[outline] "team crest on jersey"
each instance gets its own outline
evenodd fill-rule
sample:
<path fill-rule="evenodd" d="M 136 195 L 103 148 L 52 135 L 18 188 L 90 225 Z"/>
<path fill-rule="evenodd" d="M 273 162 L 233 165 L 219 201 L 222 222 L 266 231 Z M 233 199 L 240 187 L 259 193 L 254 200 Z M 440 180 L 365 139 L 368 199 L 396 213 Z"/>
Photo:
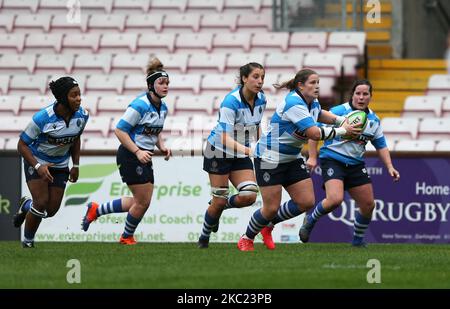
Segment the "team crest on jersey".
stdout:
<path fill-rule="evenodd" d="M 366 168 L 363 168 L 362 171 L 364 174 L 367 174 L 367 172 Z"/>
<path fill-rule="evenodd" d="M 31 165 L 30 167 L 29 165 L 28 170 L 29 175 L 33 175 L 35 170 Z"/>
<path fill-rule="evenodd" d="M 137 166 L 136 168 L 136 172 L 140 177 L 143 173 L 143 168 L 141 166 Z"/>
<path fill-rule="evenodd" d="M 211 172 L 218 172 L 218 162 L 215 160 L 214 159 L 211 163 Z"/>
<path fill-rule="evenodd" d="M 78 119 L 76 125 L 78 126 L 76 127 L 81 127 L 81 121 L 82 120 Z"/>
<path fill-rule="evenodd" d="M 262 107 L 260 105 L 259 109 L 259 113 L 262 113 Z"/>
<path fill-rule="evenodd" d="M 56 124 L 54 124 L 52 125 L 53 129 L 56 129 L 57 125 L 56 127 Z"/>
<path fill-rule="evenodd" d="M 307 167 L 303 164 L 301 164 L 301 169 L 305 170 L 306 168 Z"/>
<path fill-rule="evenodd" d="M 270 174 L 267 172 L 266 171 L 263 175 L 263 178 L 266 183 L 268 183 L 270 180 Z"/>
<path fill-rule="evenodd" d="M 327 174 L 330 178 L 334 173 L 334 172 L 333 168 L 329 168 L 327 171 Z"/>

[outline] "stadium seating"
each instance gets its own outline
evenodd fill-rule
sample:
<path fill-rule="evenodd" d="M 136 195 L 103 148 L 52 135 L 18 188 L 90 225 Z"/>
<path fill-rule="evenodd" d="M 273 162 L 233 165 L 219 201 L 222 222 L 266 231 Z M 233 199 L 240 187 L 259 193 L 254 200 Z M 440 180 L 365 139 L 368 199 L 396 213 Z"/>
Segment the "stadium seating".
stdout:
<path fill-rule="evenodd" d="M 100 47 L 102 50 L 102 52 L 106 52 L 105 48 L 109 48 L 110 52 L 126 51 L 128 49 L 131 53 L 135 53 L 137 49 L 137 43 L 138 35 L 134 33 L 128 33 L 118 34 L 108 33 L 102 35 L 100 39 Z"/>
<path fill-rule="evenodd" d="M 415 117 L 419 118 L 430 117 L 440 117 L 442 112 L 442 104 L 443 98 L 440 96 L 411 96 L 406 98 L 402 114 L 403 117 Z"/>
<path fill-rule="evenodd" d="M 44 95 L 47 89 L 47 85 L 48 77 L 45 75 L 14 75 L 10 77 L 9 86 L 9 94 L 16 94 L 20 95 L 27 94 L 34 94 L 38 93 Z"/>
<path fill-rule="evenodd" d="M 17 151 L 17 147 L 19 139 L 19 137 L 15 136 L 7 138 L 6 137 L 5 142 L 4 149 L 6 150 L 10 150 Z"/>
<path fill-rule="evenodd" d="M 42 31 L 49 32 L 51 23 L 52 15 L 42 14 L 33 14 L 29 15 L 23 14 L 18 14 L 15 19 L 14 26 L 14 31 L 17 32 L 38 33 Z"/>
<path fill-rule="evenodd" d="M 250 52 L 250 45 L 252 34 L 250 33 L 219 33 L 214 36 L 213 40 L 213 44 L 214 52 Z"/>
<path fill-rule="evenodd" d="M 292 78 L 299 69 L 306 66 L 318 71 L 321 79 L 321 98 L 332 98 L 334 86 L 343 66 L 346 73 L 346 56 L 360 51 L 365 39 L 357 40 L 362 35 L 349 33 L 342 45 L 338 42 L 340 33 L 314 32 L 272 32 L 272 0 L 104 0 L 83 0 L 79 23 L 73 20 L 76 16 L 68 16 L 67 0 L 16 0 L 0 0 L 1 17 L 0 22 L 0 45 L 2 52 L 0 59 L 0 100 L 5 106 L 0 106 L 0 116 L 28 116 L 54 101 L 47 83 L 65 75 L 71 75 L 79 82 L 82 93 L 82 105 L 90 111 L 92 123 L 86 129 L 86 149 L 94 149 L 96 142 L 101 149 L 114 149 L 116 145 L 107 139 L 103 144 L 95 138 L 115 138 L 111 132 L 115 126 L 115 122 L 136 95 L 147 88 L 145 80 L 147 62 L 154 56 L 159 57 L 170 75 L 170 89 L 167 101 L 169 109 L 174 109 L 168 118 L 189 116 L 182 129 L 173 122 L 167 126 L 186 137 L 190 133 L 198 134 L 186 144 L 202 146 L 202 139 L 217 122 L 217 111 L 225 94 L 236 86 L 239 67 L 249 62 L 258 62 L 265 66 L 266 72 L 264 90 L 268 98 L 267 113 L 271 115 L 286 94 L 286 90 L 276 90 L 272 85 Z M 265 125 L 270 117 L 264 117 Z M 333 50 L 340 53 L 332 54 Z"/>
<path fill-rule="evenodd" d="M 210 72 L 215 73 L 223 73 L 225 70 L 227 55 L 223 53 L 212 53 L 210 54 L 191 54 L 188 61 L 188 69 L 190 73 L 199 73 L 206 74 Z"/>
<path fill-rule="evenodd" d="M 0 132 L 2 132 L 2 137 L 5 138 L 14 138 L 18 137 L 20 133 L 24 130 L 31 120 L 31 118 L 27 116 L 16 116 L 14 117 L 0 117 Z"/>
<path fill-rule="evenodd" d="M 143 14 L 139 15 L 133 15 L 131 19 L 129 16 L 126 20 L 126 28 L 127 32 L 134 31 L 138 31 L 142 33 L 148 33 L 150 28 L 155 32 L 159 32 L 162 30 L 163 22 L 164 15 L 160 14 Z"/>
<path fill-rule="evenodd" d="M 411 139 L 413 140 L 417 138 L 418 133 L 419 119 L 415 118 L 398 118 L 386 117 L 381 120 L 381 125 L 383 129 L 384 135 L 391 140 Z"/>
<path fill-rule="evenodd" d="M 450 140 L 441 140 L 437 142 L 435 149 L 437 151 L 450 152 Z"/>
<path fill-rule="evenodd" d="M 143 54 L 116 54 L 112 60 L 111 69 L 114 74 L 118 71 L 125 74 L 135 73 L 139 73 L 146 74 L 146 66 L 150 59 L 149 55 Z"/>
<path fill-rule="evenodd" d="M 72 30 L 78 32 L 87 32 L 88 28 L 88 23 L 90 18 L 90 14 L 80 14 L 80 18 L 79 22 L 70 22 L 67 17 L 65 10 L 64 13 L 54 15 L 51 24 L 51 32 L 59 32 L 68 33 Z M 74 42 L 78 42 L 75 39 Z"/>
<path fill-rule="evenodd" d="M 265 33 L 261 32 L 259 33 L 255 33 L 251 40 L 251 44 L 252 52 L 269 52 L 273 51 L 278 52 L 287 52 L 288 48 L 289 38 L 289 33 L 285 32 L 269 33 Z"/>
<path fill-rule="evenodd" d="M 115 137 L 105 138 L 100 138 L 90 137 L 83 139 L 82 144 L 82 146 L 81 144 L 83 150 L 116 150 L 118 149 L 120 144 L 119 140 Z"/>
<path fill-rule="evenodd" d="M 448 97 L 444 97 L 443 103 L 442 106 L 442 117 L 450 117 L 450 96 L 446 96 Z"/>
<path fill-rule="evenodd" d="M 210 32 L 219 33 L 227 29 L 231 32 L 235 32 L 237 28 L 237 24 L 238 14 L 207 14 L 202 16 L 200 26 L 202 32 Z M 217 1 L 218 4 L 221 1 Z"/>
<path fill-rule="evenodd" d="M 51 72 L 52 73 L 63 72 L 67 74 L 71 74 L 73 66 L 74 61 L 74 57 L 70 54 L 42 54 L 37 58 L 35 72 L 38 73 L 47 73 Z"/>
<path fill-rule="evenodd" d="M 409 151 L 420 152 L 422 151 L 427 152 L 434 151 L 435 147 L 435 141 L 433 140 L 399 140 L 396 144 L 394 150 L 397 151 L 402 151 L 411 152 Z"/>
<path fill-rule="evenodd" d="M 146 13 L 148 12 L 150 8 L 151 0 L 122 0 L 120 1 L 114 1 L 113 6 L 113 10 L 128 9 L 126 10 L 133 9 L 139 9 L 141 13 Z M 144 15 L 148 16 L 147 14 Z"/>
<path fill-rule="evenodd" d="M 450 139 L 450 118 L 425 118 L 420 122 L 419 126 L 418 135 L 418 139 L 423 140 L 439 140 Z"/>
<path fill-rule="evenodd" d="M 49 96 L 27 96 L 23 98 L 21 105 L 21 115 L 31 115 L 44 108 L 48 106 L 54 102 L 54 98 Z"/>
<path fill-rule="evenodd" d="M 450 95 L 450 75 L 437 74 L 431 76 L 428 82 L 427 91 L 427 95 Z"/>
<path fill-rule="evenodd" d="M 327 40 L 327 32 L 296 32 L 291 35 L 289 43 L 289 50 L 293 52 L 298 52 L 296 51 L 305 52 L 325 52 L 326 48 Z"/>
<path fill-rule="evenodd" d="M 0 71 L 5 72 L 5 71 L 10 73 L 14 72 L 15 73 L 33 73 L 36 63 L 36 55 L 28 55 L 24 54 L 20 55 L 10 54 L 6 54 L 0 57 Z"/>
<path fill-rule="evenodd" d="M 191 96 L 178 97 L 175 104 L 175 112 L 177 115 L 188 114 L 192 115 L 193 114 L 197 115 L 200 113 L 207 115 L 211 115 L 213 111 L 213 107 L 216 100 L 217 100 L 217 96 L 213 94 L 209 94 L 211 95 Z"/>
<path fill-rule="evenodd" d="M 0 115 L 3 116 L 13 115 L 16 116 L 19 114 L 20 106 L 22 99 L 20 96 L 0 96 Z"/>
<path fill-rule="evenodd" d="M 206 138 L 210 134 L 211 130 L 217 125 L 218 116 L 207 116 L 201 115 L 195 114 L 197 115 L 193 115 L 190 122 L 189 129 L 192 133 L 197 135 L 201 135 Z"/>
<path fill-rule="evenodd" d="M 189 11 L 199 9 L 207 9 L 211 10 L 212 9 L 217 11 L 218 12 L 222 12 L 224 8 L 224 0 L 189 0 L 187 4 L 187 8 Z"/>
<path fill-rule="evenodd" d="M 103 96 L 99 98 L 97 109 L 97 114 L 104 116 L 104 115 L 111 116 L 121 116 L 125 111 L 130 103 L 134 100 L 135 96 Z"/>
<path fill-rule="evenodd" d="M 10 75 L 0 75 L 0 93 L 4 95 L 8 94 L 9 90 Z"/>
<path fill-rule="evenodd" d="M 88 54 L 83 54 L 77 56 L 74 61 L 74 65 L 73 68 L 74 72 L 97 72 L 109 73 L 111 69 L 112 59 L 112 54 L 96 54 L 92 55 Z"/>
<path fill-rule="evenodd" d="M 25 34 L 21 33 L 15 33 L 13 34 L 0 34 L 0 46 L 2 50 L 2 53 L 6 53 L 7 51 L 11 53 L 22 53 L 23 50 L 25 45 Z M 12 49 L 13 48 L 15 50 L 9 51 L 8 48 Z M 2 16 L 3 20 L 4 16 Z"/>
<path fill-rule="evenodd" d="M 68 34 L 64 36 L 62 46 L 65 53 L 71 51 L 78 54 L 81 53 L 88 53 L 92 52 L 95 53 L 98 51 L 100 42 L 100 34 L 90 33 L 88 34 Z"/>
<path fill-rule="evenodd" d="M 170 53 L 174 52 L 175 48 L 176 33 L 165 33 L 161 34 L 158 34 L 154 36 L 146 35 L 141 35 L 138 40 L 138 52 L 141 53 L 147 51 L 149 51 L 156 54 L 169 52 Z"/>
<path fill-rule="evenodd" d="M 151 3 L 151 11 L 162 10 L 167 13 L 169 10 L 176 10 L 180 12 L 182 12 L 186 11 L 187 5 L 188 0 L 152 0 Z"/>
<path fill-rule="evenodd" d="M 88 24 L 88 28 L 89 32 L 98 32 L 102 33 L 106 30 L 110 29 L 112 30 L 116 29 L 121 32 L 123 32 L 125 28 L 125 23 L 126 15 L 120 14 L 105 15 L 101 14 L 91 15 Z"/>
<path fill-rule="evenodd" d="M 56 53 L 60 53 L 62 46 L 63 35 L 58 33 L 53 34 L 41 34 L 38 33 L 26 36 L 25 47 L 26 50 L 32 49 L 34 53 L 41 53 L 45 52 L 49 53 L 53 51 Z"/>
<path fill-rule="evenodd" d="M 3 28 L 4 28 L 6 32 L 10 32 L 13 30 L 14 26 L 15 15 L 9 14 L 11 15 L 2 14 L 2 18 L 0 20 L 0 29 Z"/>

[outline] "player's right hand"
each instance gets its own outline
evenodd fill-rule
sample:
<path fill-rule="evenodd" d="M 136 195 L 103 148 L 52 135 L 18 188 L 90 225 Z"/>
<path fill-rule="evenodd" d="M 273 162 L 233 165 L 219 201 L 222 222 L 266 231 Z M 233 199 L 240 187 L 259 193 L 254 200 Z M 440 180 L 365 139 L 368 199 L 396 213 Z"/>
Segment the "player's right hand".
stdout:
<path fill-rule="evenodd" d="M 141 150 L 141 149 L 136 152 L 137 159 L 138 157 L 139 162 L 144 164 L 148 163 L 152 160 L 153 152 L 152 152 L 145 150 Z"/>
<path fill-rule="evenodd" d="M 53 177 L 50 172 L 48 168 L 54 165 L 53 163 L 47 163 L 49 164 L 44 164 L 39 167 L 37 171 L 38 174 L 41 178 L 42 179 L 51 183 L 53 183 Z"/>
<path fill-rule="evenodd" d="M 362 134 L 362 127 L 361 129 L 360 125 L 352 125 L 347 122 L 349 121 L 345 121 L 342 125 L 342 127 L 347 131 L 346 136 L 350 136 L 355 138 Z"/>

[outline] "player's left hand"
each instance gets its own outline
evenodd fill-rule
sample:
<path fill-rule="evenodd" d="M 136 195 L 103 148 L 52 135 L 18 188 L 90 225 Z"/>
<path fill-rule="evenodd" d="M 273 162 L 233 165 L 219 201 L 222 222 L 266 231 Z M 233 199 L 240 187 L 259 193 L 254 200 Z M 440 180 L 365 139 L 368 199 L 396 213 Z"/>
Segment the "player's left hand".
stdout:
<path fill-rule="evenodd" d="M 70 171 L 69 180 L 69 181 L 74 183 L 77 182 L 79 175 L 79 168 L 77 167 L 72 167 Z"/>
<path fill-rule="evenodd" d="M 161 149 L 161 151 L 165 156 L 164 160 L 168 161 L 172 155 L 172 153 L 170 149 L 168 148 L 163 148 L 165 149 Z"/>
<path fill-rule="evenodd" d="M 392 167 L 388 169 L 389 175 L 390 173 L 391 177 L 393 177 L 395 182 L 399 181 L 400 177 L 400 176 L 399 172 L 394 168 Z"/>

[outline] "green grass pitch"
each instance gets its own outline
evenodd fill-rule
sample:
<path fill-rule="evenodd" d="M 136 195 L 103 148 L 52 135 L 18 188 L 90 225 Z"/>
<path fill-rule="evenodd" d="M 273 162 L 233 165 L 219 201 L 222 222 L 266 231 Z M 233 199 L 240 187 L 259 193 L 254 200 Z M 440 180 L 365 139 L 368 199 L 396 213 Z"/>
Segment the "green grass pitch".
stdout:
<path fill-rule="evenodd" d="M 349 244 L 278 244 L 276 250 L 270 251 L 257 242 L 254 252 L 239 252 L 234 244 L 212 243 L 208 249 L 199 250 L 194 243 L 140 243 L 135 246 L 125 246 L 114 243 L 36 243 L 35 249 L 22 249 L 19 242 L 0 242 L 0 288 L 178 288 L 184 289 L 209 288 L 221 289 L 264 288 L 287 288 L 291 289 L 320 288 L 450 288 L 450 245 L 390 244 L 371 244 L 365 249 L 352 248 Z M 80 263 L 81 284 L 69 284 L 66 280 L 67 272 L 71 269 L 65 266 L 70 259 L 78 259 Z M 381 273 L 381 283 L 369 284 L 366 278 L 370 268 L 366 266 L 368 259 L 376 259 L 380 261 Z"/>

